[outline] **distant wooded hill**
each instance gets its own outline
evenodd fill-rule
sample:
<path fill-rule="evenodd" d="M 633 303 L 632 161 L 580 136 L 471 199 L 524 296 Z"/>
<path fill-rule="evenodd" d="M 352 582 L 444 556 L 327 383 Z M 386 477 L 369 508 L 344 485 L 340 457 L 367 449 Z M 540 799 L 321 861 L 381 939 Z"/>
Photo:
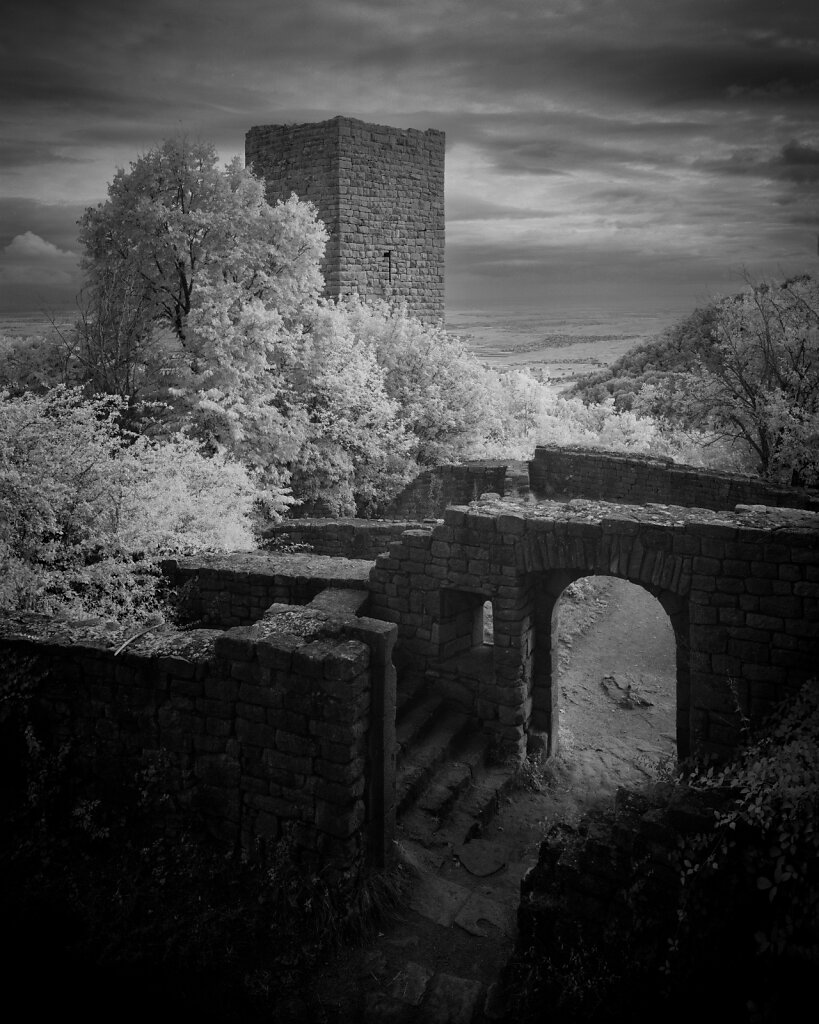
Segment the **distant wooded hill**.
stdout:
<path fill-rule="evenodd" d="M 658 337 L 637 345 L 607 367 L 580 377 L 568 393 L 579 396 L 588 404 L 600 403 L 612 395 L 617 410 L 630 410 L 643 384 L 668 385 L 676 374 L 688 373 L 699 361 L 709 368 L 716 359 L 715 342 L 713 334 L 717 315 L 715 306 L 698 309 L 666 330 Z"/>

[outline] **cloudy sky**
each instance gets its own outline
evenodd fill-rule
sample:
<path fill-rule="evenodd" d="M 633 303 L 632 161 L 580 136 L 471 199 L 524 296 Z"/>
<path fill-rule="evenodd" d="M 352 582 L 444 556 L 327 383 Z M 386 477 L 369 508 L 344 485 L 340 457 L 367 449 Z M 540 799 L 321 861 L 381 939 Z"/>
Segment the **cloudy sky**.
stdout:
<path fill-rule="evenodd" d="M 256 124 L 321 120 L 339 114 L 404 127 L 443 129 L 447 135 L 447 308 L 526 307 L 634 311 L 687 310 L 715 293 L 738 290 L 742 270 L 775 276 L 819 268 L 819 18 L 814 0 L 137 0 L 6 0 L 0 44 L 0 311 L 65 307 L 79 286 L 76 220 L 84 207 L 104 199 L 113 171 L 172 133 L 214 141 L 225 160 L 243 151 L 245 131 Z"/>

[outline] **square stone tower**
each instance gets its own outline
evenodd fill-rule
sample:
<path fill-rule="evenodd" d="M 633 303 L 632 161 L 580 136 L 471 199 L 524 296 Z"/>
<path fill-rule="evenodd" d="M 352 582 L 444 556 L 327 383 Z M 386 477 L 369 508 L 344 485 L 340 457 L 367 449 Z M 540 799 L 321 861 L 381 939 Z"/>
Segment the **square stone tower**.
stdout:
<path fill-rule="evenodd" d="M 434 130 L 399 129 L 339 116 L 319 123 L 255 126 L 246 134 L 245 163 L 265 180 L 268 201 L 286 200 L 291 193 L 313 202 L 330 235 L 323 268 L 328 296 L 337 297 L 357 293 L 363 298 L 405 299 L 410 313 L 430 323 L 444 320 L 445 223 L 444 218 L 444 172 L 445 132 Z"/>

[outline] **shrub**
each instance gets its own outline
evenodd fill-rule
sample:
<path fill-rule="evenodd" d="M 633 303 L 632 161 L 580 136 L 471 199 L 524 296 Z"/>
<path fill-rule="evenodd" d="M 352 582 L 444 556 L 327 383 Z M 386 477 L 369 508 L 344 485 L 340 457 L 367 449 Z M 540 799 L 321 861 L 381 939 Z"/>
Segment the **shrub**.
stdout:
<path fill-rule="evenodd" d="M 180 435 L 164 443 L 121 433 L 116 418 L 122 402 L 112 397 L 84 400 L 79 390 L 59 387 L 40 395 L 0 393 L 0 566 L 0 611 L 26 610 L 128 616 L 152 609 L 156 605 L 159 579 L 154 561 L 166 553 L 252 546 L 251 513 L 259 492 L 244 468 L 224 458 L 205 458 L 192 440 Z"/>

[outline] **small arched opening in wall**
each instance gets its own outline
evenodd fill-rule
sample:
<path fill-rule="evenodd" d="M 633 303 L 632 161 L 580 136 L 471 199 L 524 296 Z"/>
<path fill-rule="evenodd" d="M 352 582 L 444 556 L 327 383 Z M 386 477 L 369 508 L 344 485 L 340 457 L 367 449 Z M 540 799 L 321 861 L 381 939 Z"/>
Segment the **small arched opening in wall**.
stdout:
<path fill-rule="evenodd" d="M 547 573 L 538 587 L 532 682 L 532 711 L 529 723 L 528 741 L 530 750 L 560 751 L 593 781 L 595 775 L 621 785 L 638 775 L 649 774 L 670 757 L 684 758 L 689 752 L 689 680 L 687 606 L 675 595 L 615 576 L 593 576 L 573 571 Z"/>
<path fill-rule="evenodd" d="M 483 686 L 490 684 L 494 673 L 493 652 L 494 640 L 492 600 L 485 591 L 443 588 L 440 597 L 440 618 L 437 628 L 439 647 L 439 661 L 437 666 L 438 688 L 452 701 L 471 711 L 475 711 L 475 699 Z"/>

